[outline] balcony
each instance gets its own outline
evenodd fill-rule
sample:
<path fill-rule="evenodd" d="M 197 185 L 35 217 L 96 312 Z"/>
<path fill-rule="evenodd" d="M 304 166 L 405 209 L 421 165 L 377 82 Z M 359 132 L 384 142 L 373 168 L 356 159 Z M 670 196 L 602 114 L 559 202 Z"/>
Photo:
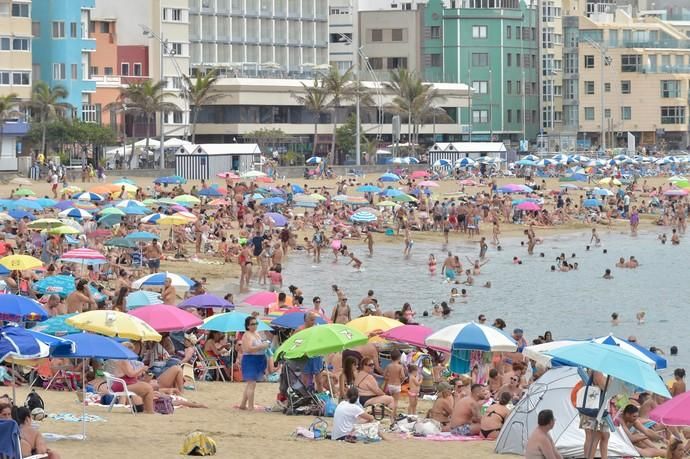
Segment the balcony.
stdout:
<path fill-rule="evenodd" d="M 632 40 L 620 42 L 619 48 L 640 48 L 663 49 L 681 49 L 685 50 L 690 49 L 690 40 L 668 39 L 664 40 L 634 41 Z"/>
<path fill-rule="evenodd" d="M 640 67 L 639 72 L 645 74 L 647 73 L 652 74 L 690 74 L 690 66 L 677 66 L 665 65 L 661 65 L 654 68 L 647 66 Z"/>

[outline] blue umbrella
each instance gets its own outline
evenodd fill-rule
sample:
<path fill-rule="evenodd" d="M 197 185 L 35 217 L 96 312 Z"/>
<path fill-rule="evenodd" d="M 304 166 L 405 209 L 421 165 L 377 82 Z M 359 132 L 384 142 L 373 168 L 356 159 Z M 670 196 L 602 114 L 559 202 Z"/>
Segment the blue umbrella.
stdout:
<path fill-rule="evenodd" d="M 379 193 L 382 191 L 379 187 L 372 185 L 362 185 L 355 190 L 359 192 L 372 193 Z"/>
<path fill-rule="evenodd" d="M 65 200 L 57 203 L 52 207 L 54 207 L 62 211 L 72 207 L 74 207 L 74 202 L 70 200 Z"/>
<path fill-rule="evenodd" d="M 128 234 L 125 238 L 126 239 L 134 241 L 151 241 L 155 239 L 159 239 L 159 236 L 149 232 L 145 231 L 139 231 Z"/>
<path fill-rule="evenodd" d="M 153 183 L 160 184 L 184 184 L 188 181 L 183 177 L 179 176 L 167 176 L 165 177 L 160 177 L 155 179 Z"/>
<path fill-rule="evenodd" d="M 324 160 L 320 157 L 311 157 L 306 160 L 306 164 L 314 165 L 315 164 L 319 164 Z"/>
<path fill-rule="evenodd" d="M 145 276 L 137 280 L 133 283 L 133 287 L 138 289 L 146 286 L 161 287 L 165 284 L 165 279 L 170 278 L 174 287 L 179 288 L 190 288 L 196 283 L 186 276 L 174 273 L 164 272 L 158 272 L 160 273 L 150 274 Z"/>
<path fill-rule="evenodd" d="M 113 182 L 113 184 L 118 185 L 126 184 L 131 185 L 136 185 L 136 183 L 132 180 L 126 177 L 122 177 Z"/>
<path fill-rule="evenodd" d="M 200 190 L 198 193 L 200 196 L 213 197 L 220 197 L 224 195 L 218 191 L 218 189 L 211 187 Z"/>
<path fill-rule="evenodd" d="M 593 341 L 603 344 L 614 345 L 634 355 L 643 360 L 647 360 L 651 363 L 653 363 L 656 370 L 661 370 L 667 368 L 667 363 L 666 359 L 634 342 L 631 342 L 621 338 L 611 335 L 607 335 L 607 336 L 596 338 Z"/>
<path fill-rule="evenodd" d="M 76 289 L 75 282 L 75 278 L 69 275 L 60 274 L 43 278 L 38 281 L 34 284 L 34 291 L 43 295 L 56 294 L 63 298 L 67 296 Z M 89 289 L 96 301 L 100 301 L 106 297 L 90 284 Z M 75 263 L 80 263 L 83 261 L 82 260 L 74 260 Z"/>
<path fill-rule="evenodd" d="M 13 203 L 13 207 L 17 208 L 33 210 L 37 210 L 41 211 L 44 207 L 36 200 L 23 199 L 19 199 Z"/>
<path fill-rule="evenodd" d="M 663 381 L 650 365 L 632 355 L 628 352 L 616 346 L 591 342 L 587 342 L 565 346 L 545 353 L 562 364 L 587 368 L 604 373 L 609 376 L 630 384 L 644 390 L 658 394 L 664 397 L 670 398 L 670 394 Z"/>
<path fill-rule="evenodd" d="M 98 224 L 103 227 L 110 228 L 117 224 L 121 223 L 123 216 L 115 214 L 111 214 L 102 217 L 97 220 Z"/>
<path fill-rule="evenodd" d="M 283 204 L 286 202 L 285 199 L 275 196 L 277 197 L 271 197 L 263 199 L 260 202 L 261 205 L 265 205 L 266 206 Z"/>
<path fill-rule="evenodd" d="M 67 350 L 62 348 L 52 352 L 53 357 L 68 358 L 84 358 L 113 359 L 132 360 L 137 359 L 137 355 L 127 348 L 113 339 L 105 336 L 91 333 L 75 333 L 64 336 L 64 339 L 74 343 L 74 349 Z"/>
<path fill-rule="evenodd" d="M 435 167 L 450 167 L 452 166 L 452 162 L 450 160 L 441 158 L 435 161 L 432 166 Z"/>
<path fill-rule="evenodd" d="M 265 214 L 265 215 L 271 219 L 275 225 L 275 226 L 282 227 L 287 225 L 288 221 L 286 217 L 279 213 L 273 212 L 269 212 Z"/>
<path fill-rule="evenodd" d="M 294 312 L 290 313 L 287 313 L 271 321 L 271 325 L 275 327 L 294 329 L 298 328 L 303 325 L 304 325 L 305 319 L 304 319 L 306 312 Z M 319 325 L 328 323 L 321 317 L 317 315 L 315 322 L 315 324 Z"/>
<path fill-rule="evenodd" d="M 179 304 L 178 307 L 183 308 L 234 308 L 234 305 L 224 299 L 212 294 L 204 294 L 200 295 L 196 295 L 188 298 Z"/>
<path fill-rule="evenodd" d="M 390 188 L 385 189 L 381 194 L 386 197 L 391 197 L 400 196 L 404 194 L 401 190 Z"/>
<path fill-rule="evenodd" d="M 135 241 L 121 237 L 117 238 L 113 238 L 105 241 L 104 245 L 107 247 L 132 248 L 138 247 Z"/>
<path fill-rule="evenodd" d="M 241 332 L 245 331 L 245 319 L 251 316 L 248 314 L 235 311 L 232 312 L 215 315 L 205 321 L 205 323 L 198 328 L 206 330 L 211 330 L 225 333 L 232 332 Z M 258 324 L 257 331 L 271 331 L 272 329 L 262 321 L 258 320 Z"/>
<path fill-rule="evenodd" d="M 380 176 L 378 180 L 384 182 L 395 182 L 400 181 L 400 177 L 398 175 L 391 173 L 384 173 L 384 174 Z"/>
<path fill-rule="evenodd" d="M 8 294 L 0 294 L 0 320 L 16 321 L 37 320 L 44 320 L 48 318 L 48 314 L 37 301 L 23 296 Z"/>
<path fill-rule="evenodd" d="M 16 358 L 33 358 L 46 357 L 45 353 L 48 346 L 42 346 L 35 336 L 29 333 L 24 328 L 13 326 L 0 327 L 0 362 L 9 357 Z"/>
<path fill-rule="evenodd" d="M 595 199 L 591 198 L 593 199 L 585 199 L 583 202 L 583 207 L 588 208 L 595 208 L 600 206 L 601 204 L 600 200 Z"/>
<path fill-rule="evenodd" d="M 128 310 L 143 306 L 154 304 L 162 304 L 162 300 L 160 298 L 160 294 L 155 292 L 147 291 L 136 291 L 127 295 L 125 301 Z"/>
<path fill-rule="evenodd" d="M 36 203 L 37 201 L 41 206 L 46 207 L 53 207 L 59 202 L 55 200 L 43 197 L 45 198 L 40 198 L 36 199 Z"/>
<path fill-rule="evenodd" d="M 31 213 L 23 210 L 16 209 L 13 209 L 9 210 L 8 215 L 9 215 L 15 219 L 21 219 L 26 217 L 30 220 L 34 221 L 36 217 Z"/>
<path fill-rule="evenodd" d="M 522 159 L 515 162 L 516 165 L 525 166 L 533 166 L 536 164 L 535 161 L 533 161 L 526 159 Z"/>
<path fill-rule="evenodd" d="M 300 186 L 295 184 L 291 185 L 291 186 L 293 193 L 305 193 L 305 189 Z"/>
<path fill-rule="evenodd" d="M 150 213 L 152 212 L 148 209 L 144 207 L 132 205 L 131 205 L 120 208 L 125 214 L 130 215 L 145 215 Z"/>
<path fill-rule="evenodd" d="M 33 329 L 33 330 L 50 335 L 63 336 L 67 334 L 80 332 L 82 331 L 66 323 L 67 319 L 78 314 L 76 312 L 71 314 L 66 314 L 55 316 L 37 324 Z"/>

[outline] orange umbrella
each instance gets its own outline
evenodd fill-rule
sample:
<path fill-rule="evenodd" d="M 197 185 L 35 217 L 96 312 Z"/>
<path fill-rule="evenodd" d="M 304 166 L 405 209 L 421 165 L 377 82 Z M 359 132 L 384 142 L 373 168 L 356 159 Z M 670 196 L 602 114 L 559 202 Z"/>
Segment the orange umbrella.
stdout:
<path fill-rule="evenodd" d="M 113 184 L 102 184 L 94 187 L 89 190 L 89 191 L 100 194 L 109 194 L 115 191 L 119 191 L 120 190 L 120 186 Z"/>

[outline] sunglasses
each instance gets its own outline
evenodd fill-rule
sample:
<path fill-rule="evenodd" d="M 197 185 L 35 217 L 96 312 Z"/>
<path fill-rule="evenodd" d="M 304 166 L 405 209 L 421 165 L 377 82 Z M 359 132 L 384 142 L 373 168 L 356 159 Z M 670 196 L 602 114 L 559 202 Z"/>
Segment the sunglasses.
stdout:
<path fill-rule="evenodd" d="M 320 301 L 322 300 L 316 300 L 313 302 L 318 303 L 322 302 Z"/>
<path fill-rule="evenodd" d="M 252 322 L 248 325 L 250 326 L 254 326 L 258 325 L 258 322 Z"/>
<path fill-rule="evenodd" d="M 366 364 L 366 366 L 371 367 L 375 367 L 375 364 L 373 363 L 368 363 L 370 364 Z"/>

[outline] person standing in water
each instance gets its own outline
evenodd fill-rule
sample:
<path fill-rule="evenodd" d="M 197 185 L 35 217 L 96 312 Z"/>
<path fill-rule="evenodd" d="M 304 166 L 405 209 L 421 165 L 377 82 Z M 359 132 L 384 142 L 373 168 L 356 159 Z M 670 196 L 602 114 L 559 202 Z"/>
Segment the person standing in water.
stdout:
<path fill-rule="evenodd" d="M 406 258 L 410 256 L 413 243 L 413 241 L 410 233 L 409 226 L 406 225 L 404 229 L 404 249 L 403 254 Z"/>
<path fill-rule="evenodd" d="M 486 242 L 486 238 L 485 237 L 481 237 L 479 244 L 480 248 L 479 257 L 480 260 L 484 260 L 486 256 L 486 253 L 488 249 L 488 246 Z"/>
<path fill-rule="evenodd" d="M 365 237 L 365 241 L 367 242 L 368 251 L 369 253 L 369 257 L 373 257 L 374 244 L 373 235 L 371 231 L 372 230 L 368 230 Z"/>

